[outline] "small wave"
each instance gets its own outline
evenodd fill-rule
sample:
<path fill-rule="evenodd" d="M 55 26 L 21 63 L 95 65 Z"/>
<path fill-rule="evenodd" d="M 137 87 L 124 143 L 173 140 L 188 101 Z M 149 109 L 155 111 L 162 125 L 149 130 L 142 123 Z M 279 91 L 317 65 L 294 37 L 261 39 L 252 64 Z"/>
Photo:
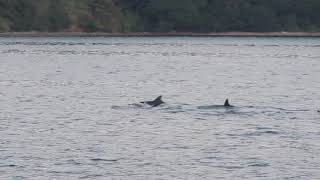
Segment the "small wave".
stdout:
<path fill-rule="evenodd" d="M 188 109 L 182 105 L 179 104 L 177 105 L 164 106 L 160 109 L 166 112 L 174 114 L 178 113 L 182 113 L 190 111 L 192 111 L 192 109 Z"/>
<path fill-rule="evenodd" d="M 276 135 L 281 134 L 280 132 L 272 130 L 268 130 L 264 131 L 252 132 L 243 134 L 243 136 L 255 136 L 270 135 Z"/>
<path fill-rule="evenodd" d="M 58 51 L 57 54 L 64 55 L 75 55 L 79 54 L 77 51 L 73 50 L 66 50 L 62 51 Z"/>
<path fill-rule="evenodd" d="M 118 159 L 107 159 L 97 158 L 93 158 L 89 160 L 94 161 L 98 161 L 111 162 L 116 162 L 120 160 Z"/>
<path fill-rule="evenodd" d="M 123 108 L 120 106 L 111 106 L 111 109 L 118 110 Z"/>
<path fill-rule="evenodd" d="M 271 165 L 268 163 L 259 162 L 261 163 L 258 162 L 254 162 L 256 163 L 252 163 L 247 166 L 252 167 L 267 167 Z"/>
<path fill-rule="evenodd" d="M 125 110 L 132 109 L 143 108 L 147 108 L 147 106 L 143 104 L 135 103 L 131 104 L 125 105 L 122 106 L 116 105 L 111 106 L 111 109 L 116 110 Z"/>
<path fill-rule="evenodd" d="M 230 169 L 230 170 L 233 169 L 242 169 L 246 167 L 240 166 L 215 166 L 219 168 Z"/>
<path fill-rule="evenodd" d="M 87 175 L 79 177 L 79 179 L 95 179 L 99 177 L 104 177 L 104 175 L 96 174 L 92 175 Z"/>
<path fill-rule="evenodd" d="M 275 44 L 271 44 L 267 45 L 263 45 L 266 47 L 279 47 L 281 45 Z"/>
<path fill-rule="evenodd" d="M 0 165 L 0 167 L 16 167 L 18 166 L 13 164 L 10 164 L 6 165 Z"/>
<path fill-rule="evenodd" d="M 24 50 L 14 49 L 11 49 L 7 50 L 1 52 L 4 54 L 23 54 L 27 52 Z"/>
<path fill-rule="evenodd" d="M 208 160 L 215 159 L 221 159 L 221 157 L 215 156 L 209 156 L 207 157 L 202 158 L 205 159 L 210 159 Z"/>
<path fill-rule="evenodd" d="M 274 108 L 282 111 L 293 112 L 307 112 L 311 110 L 303 109 L 290 109 L 278 108 Z"/>
<path fill-rule="evenodd" d="M 288 109 L 279 107 L 267 106 L 256 106 L 252 108 L 256 108 L 258 110 L 262 110 L 262 112 L 276 112 L 274 111 L 281 112 L 307 112 L 311 110 L 305 109 Z"/>
<path fill-rule="evenodd" d="M 34 101 L 31 99 L 22 99 L 18 102 L 25 103 L 29 103 Z"/>

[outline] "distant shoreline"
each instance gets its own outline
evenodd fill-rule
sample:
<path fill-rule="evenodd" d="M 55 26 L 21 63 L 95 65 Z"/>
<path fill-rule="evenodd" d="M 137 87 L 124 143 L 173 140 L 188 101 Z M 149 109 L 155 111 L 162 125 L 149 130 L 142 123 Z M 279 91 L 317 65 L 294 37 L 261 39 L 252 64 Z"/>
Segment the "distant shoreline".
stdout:
<path fill-rule="evenodd" d="M 320 32 L 261 32 L 232 32 L 210 33 L 199 33 L 181 32 L 159 33 L 151 33 L 147 32 L 135 33 L 112 33 L 94 32 L 90 33 L 80 32 L 10 32 L 6 33 L 0 33 L 0 37 L 176 37 L 174 36 L 180 37 L 184 37 L 182 36 L 189 37 L 320 37 Z"/>

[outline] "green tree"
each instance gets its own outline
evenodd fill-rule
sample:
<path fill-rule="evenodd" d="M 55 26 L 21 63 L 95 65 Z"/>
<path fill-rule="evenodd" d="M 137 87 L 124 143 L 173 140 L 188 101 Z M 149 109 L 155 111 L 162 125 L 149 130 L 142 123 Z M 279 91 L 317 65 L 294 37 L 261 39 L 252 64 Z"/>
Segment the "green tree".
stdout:
<path fill-rule="evenodd" d="M 49 4 L 48 11 L 48 23 L 49 25 L 48 30 L 51 31 L 59 31 L 64 30 L 68 28 L 70 24 L 70 20 L 65 8 L 64 3 L 63 5 L 63 0 L 51 0 Z"/>
<path fill-rule="evenodd" d="M 202 0 L 98 0 L 0 0 L 0 31 L 4 32 L 9 31 L 67 31 L 136 32 L 142 31 L 161 32 L 168 32 L 172 31 L 181 32 L 202 32 L 225 31 L 256 31 L 260 32 L 267 31 L 320 31 L 320 0 Z"/>
<path fill-rule="evenodd" d="M 148 15 L 147 21 L 152 24 L 152 28 L 157 31 L 169 31 L 170 29 L 176 31 L 186 31 L 193 30 L 197 23 L 196 19 L 198 18 L 198 10 L 192 0 L 185 0 L 182 5 L 181 1 L 171 0 L 150 0 L 145 9 L 144 12 L 145 15 Z"/>

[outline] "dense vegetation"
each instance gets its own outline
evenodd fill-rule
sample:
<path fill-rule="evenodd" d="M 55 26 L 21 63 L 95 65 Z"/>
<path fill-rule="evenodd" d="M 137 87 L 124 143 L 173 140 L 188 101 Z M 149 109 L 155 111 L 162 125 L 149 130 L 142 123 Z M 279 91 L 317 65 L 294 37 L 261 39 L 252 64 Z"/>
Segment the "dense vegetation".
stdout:
<path fill-rule="evenodd" d="M 0 0 L 0 32 L 21 31 L 45 31 L 54 32 L 58 31 L 97 32 L 205 32 L 238 31 L 254 31 L 258 32 L 273 31 L 320 31 L 320 0 Z"/>

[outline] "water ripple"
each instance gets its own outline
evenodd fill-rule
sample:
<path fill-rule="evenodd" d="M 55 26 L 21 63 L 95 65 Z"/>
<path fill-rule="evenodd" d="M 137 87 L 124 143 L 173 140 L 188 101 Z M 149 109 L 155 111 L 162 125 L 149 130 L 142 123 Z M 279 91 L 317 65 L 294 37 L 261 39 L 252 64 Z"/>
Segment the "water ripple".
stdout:
<path fill-rule="evenodd" d="M 138 38 L 0 38 L 0 179 L 290 179 L 318 179 L 319 175 L 319 140 L 320 136 L 319 109 L 320 99 L 319 92 L 320 83 L 319 38 L 277 38 Z M 160 94 L 164 95 L 166 103 L 157 107 L 151 107 L 138 102 Z M 234 108 L 226 108 L 220 103 L 226 98 L 231 98 Z"/>

